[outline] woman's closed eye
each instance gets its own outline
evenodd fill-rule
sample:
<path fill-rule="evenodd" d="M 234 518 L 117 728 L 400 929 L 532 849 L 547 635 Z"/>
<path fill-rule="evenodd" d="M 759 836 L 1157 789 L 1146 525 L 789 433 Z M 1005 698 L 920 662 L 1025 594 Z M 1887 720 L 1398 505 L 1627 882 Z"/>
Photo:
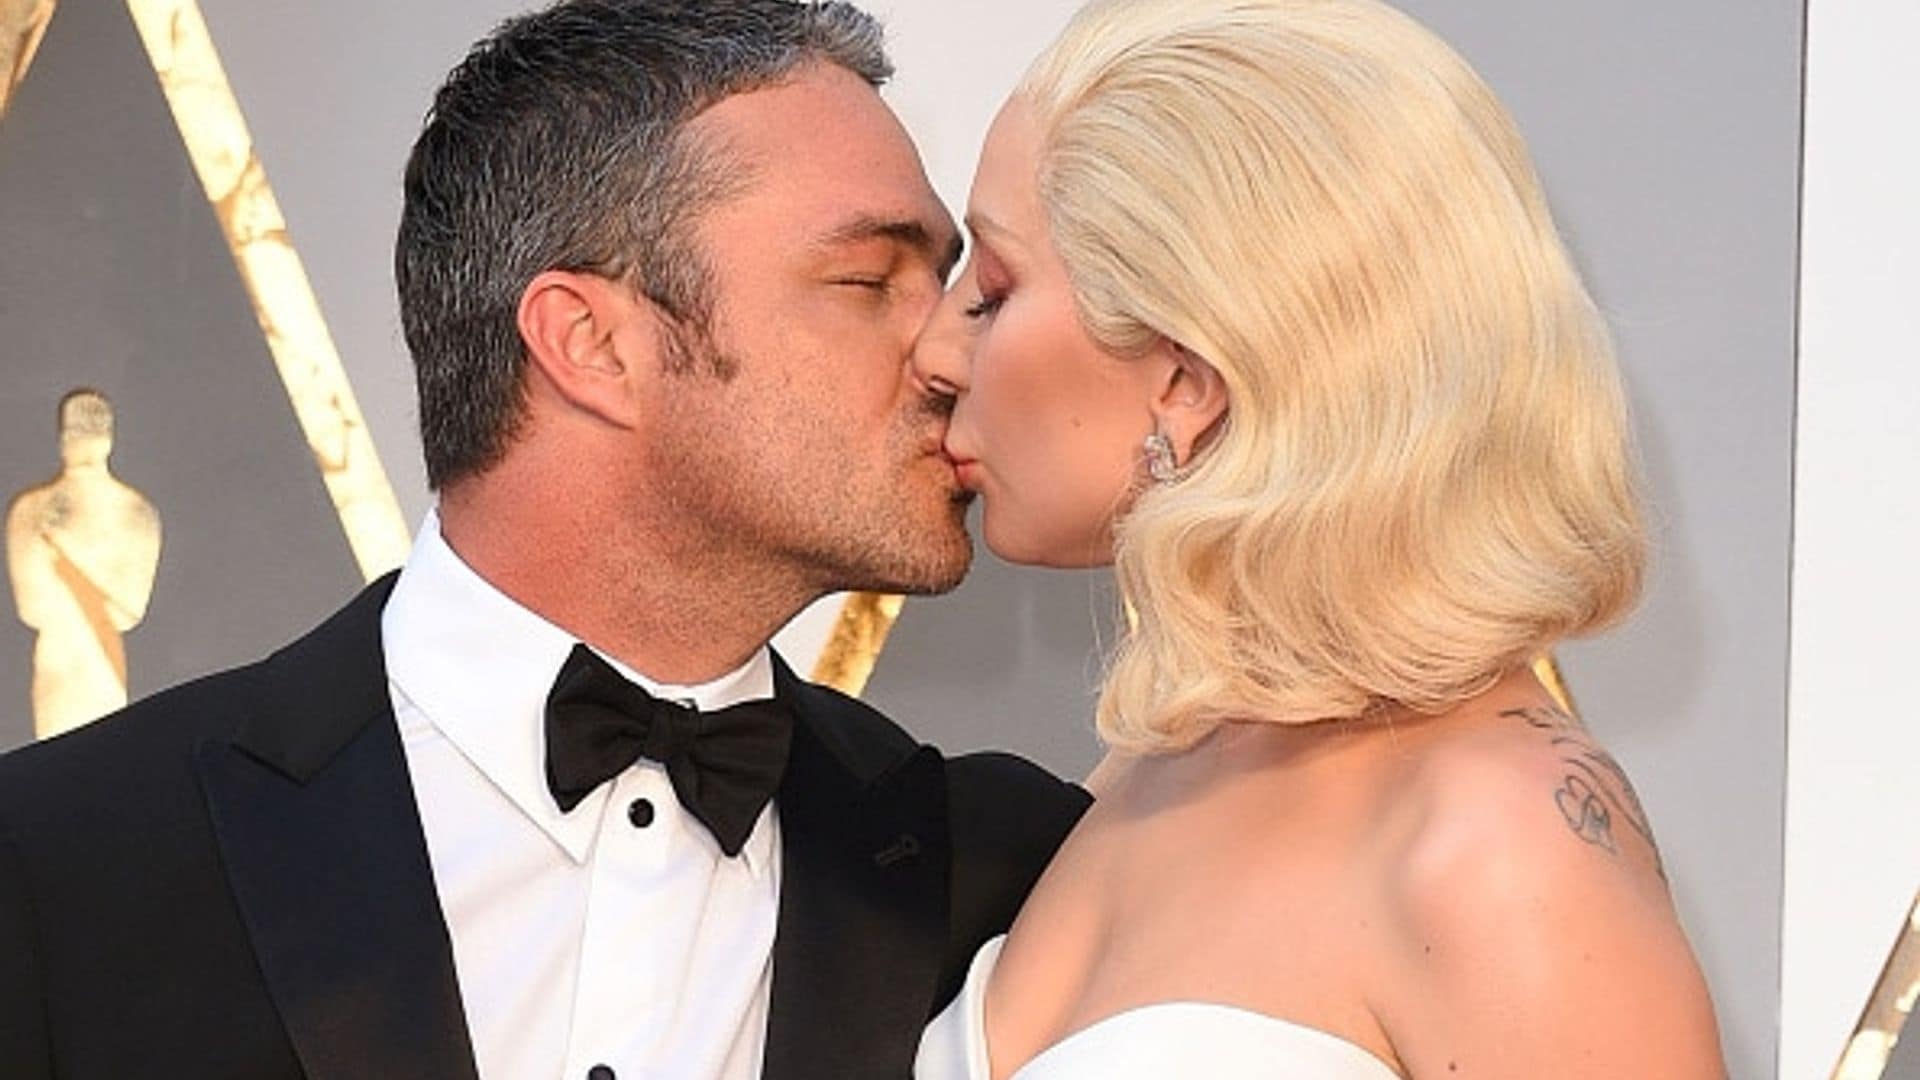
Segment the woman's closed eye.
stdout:
<path fill-rule="evenodd" d="M 995 251 L 976 234 L 972 256 L 957 288 L 974 291 L 978 294 L 977 299 L 963 310 L 964 316 L 970 321 L 977 322 L 993 317 L 1002 307 L 1014 286 L 1014 280 L 1007 267 Z"/>
<path fill-rule="evenodd" d="M 1005 293 L 995 295 L 982 295 L 979 299 L 964 310 L 964 315 L 971 320 L 981 320 L 989 317 L 998 312 L 1005 301 Z"/>

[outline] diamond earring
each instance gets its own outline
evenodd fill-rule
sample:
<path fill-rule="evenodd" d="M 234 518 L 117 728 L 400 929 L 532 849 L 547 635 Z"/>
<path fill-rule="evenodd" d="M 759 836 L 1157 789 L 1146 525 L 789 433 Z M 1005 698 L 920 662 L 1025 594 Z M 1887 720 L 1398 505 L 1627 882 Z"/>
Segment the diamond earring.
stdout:
<path fill-rule="evenodd" d="M 1178 465 L 1174 448 L 1169 438 L 1157 430 L 1145 438 L 1143 446 L 1149 475 L 1156 484 L 1166 485 L 1176 480 Z"/>

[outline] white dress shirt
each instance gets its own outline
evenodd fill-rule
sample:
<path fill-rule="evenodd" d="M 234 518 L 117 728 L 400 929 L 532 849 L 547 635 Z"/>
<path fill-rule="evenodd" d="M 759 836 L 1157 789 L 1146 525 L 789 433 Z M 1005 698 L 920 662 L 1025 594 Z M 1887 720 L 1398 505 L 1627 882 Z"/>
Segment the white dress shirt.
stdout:
<path fill-rule="evenodd" d="M 763 1056 L 780 875 L 780 834 L 773 807 L 762 813 L 739 858 L 727 858 L 704 827 L 683 810 L 662 767 L 643 759 L 563 815 L 545 783 L 544 702 L 576 639 L 499 592 L 461 561 L 441 537 L 437 515 L 429 515 L 383 614 L 382 631 L 390 689 L 424 831 L 480 1076 L 486 1080 L 747 1080 L 759 1076 Z M 764 648 L 743 668 L 701 687 L 660 686 L 608 658 L 625 675 L 655 695 L 711 710 L 773 694 L 772 662 Z"/>

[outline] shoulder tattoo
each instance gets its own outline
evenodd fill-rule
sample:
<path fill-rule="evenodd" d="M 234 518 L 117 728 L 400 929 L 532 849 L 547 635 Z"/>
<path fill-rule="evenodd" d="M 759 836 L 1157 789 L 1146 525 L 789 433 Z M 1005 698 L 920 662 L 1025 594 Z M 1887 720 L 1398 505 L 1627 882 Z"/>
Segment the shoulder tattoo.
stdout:
<path fill-rule="evenodd" d="M 1657 871 L 1665 878 L 1665 871 L 1649 821 L 1632 782 L 1616 760 L 1593 740 L 1579 720 L 1556 708 L 1530 707 L 1502 711 L 1501 717 L 1520 720 L 1545 737 L 1558 754 L 1567 772 L 1552 794 L 1558 810 L 1574 834 L 1586 842 L 1614 854 L 1619 853 L 1614 831 L 1616 822 L 1622 822 L 1645 840 L 1654 858 Z"/>

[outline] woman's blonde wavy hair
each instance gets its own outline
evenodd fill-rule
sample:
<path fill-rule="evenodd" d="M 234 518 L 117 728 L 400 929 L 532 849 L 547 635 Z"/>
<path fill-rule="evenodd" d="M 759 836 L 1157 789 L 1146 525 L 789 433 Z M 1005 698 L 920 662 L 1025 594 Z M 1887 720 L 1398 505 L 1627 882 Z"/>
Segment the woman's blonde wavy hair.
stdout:
<path fill-rule="evenodd" d="M 1175 483 L 1144 493 L 1120 524 L 1116 572 L 1135 624 L 1118 646 L 1097 712 L 1102 736 L 1119 749 L 1147 753 L 1187 748 L 1230 719 L 1299 723 L 1355 717 L 1389 702 L 1433 713 L 1475 696 L 1564 637 L 1594 631 L 1624 616 L 1642 585 L 1645 543 L 1622 390 L 1605 327 L 1563 248 L 1522 140 L 1508 114 L 1462 58 L 1409 18 L 1375 0 L 1100 0 L 1082 11 L 1021 85 L 1042 123 L 1041 190 L 1056 245 L 1070 271 L 1084 325 L 1104 347 L 1128 355 L 1167 337 L 1214 364 L 1227 386 L 1229 416 Z"/>

